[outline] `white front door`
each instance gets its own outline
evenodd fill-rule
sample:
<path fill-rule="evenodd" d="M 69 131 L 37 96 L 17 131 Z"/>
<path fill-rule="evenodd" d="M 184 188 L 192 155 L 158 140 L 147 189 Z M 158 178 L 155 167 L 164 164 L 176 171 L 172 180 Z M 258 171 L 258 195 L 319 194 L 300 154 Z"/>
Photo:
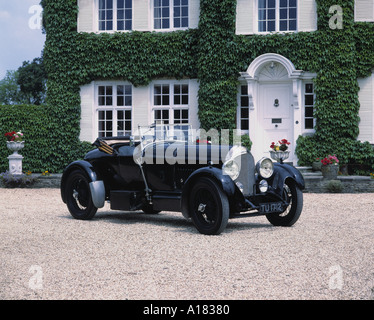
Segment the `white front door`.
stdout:
<path fill-rule="evenodd" d="M 288 82 L 281 83 L 261 83 L 259 87 L 258 121 L 258 132 L 255 133 L 257 142 L 257 147 L 260 147 L 258 155 L 262 157 L 268 157 L 270 156 L 269 152 L 271 143 L 273 142 L 277 143 L 279 140 L 286 139 L 292 144 L 289 146 L 290 156 L 286 162 L 293 162 L 295 145 L 294 138 L 294 118 L 293 109 L 291 105 L 292 91 L 292 84 Z"/>

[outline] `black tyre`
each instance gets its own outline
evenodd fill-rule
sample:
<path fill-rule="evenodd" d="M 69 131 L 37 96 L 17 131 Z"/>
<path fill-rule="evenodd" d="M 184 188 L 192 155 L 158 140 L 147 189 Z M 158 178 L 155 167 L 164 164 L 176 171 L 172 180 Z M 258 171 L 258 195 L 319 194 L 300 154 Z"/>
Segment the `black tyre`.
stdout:
<path fill-rule="evenodd" d="M 286 180 L 284 187 L 283 196 L 285 201 L 289 204 L 283 213 L 271 213 L 266 215 L 269 222 L 275 226 L 292 226 L 299 218 L 302 211 L 303 205 L 303 194 L 296 184 L 291 180 Z"/>
<path fill-rule="evenodd" d="M 216 182 L 208 178 L 203 177 L 198 180 L 192 188 L 189 200 L 189 209 L 192 222 L 200 233 L 208 235 L 216 235 L 221 233 L 226 227 L 229 217 L 229 203 L 227 197 L 223 192 Z"/>
<path fill-rule="evenodd" d="M 65 193 L 66 191 L 66 201 L 68 209 L 72 216 L 77 219 L 86 220 L 92 219 L 96 215 L 97 210 L 92 201 L 91 193 L 89 185 L 89 181 L 87 177 L 81 170 L 76 170 L 71 172 L 67 179 Z"/>

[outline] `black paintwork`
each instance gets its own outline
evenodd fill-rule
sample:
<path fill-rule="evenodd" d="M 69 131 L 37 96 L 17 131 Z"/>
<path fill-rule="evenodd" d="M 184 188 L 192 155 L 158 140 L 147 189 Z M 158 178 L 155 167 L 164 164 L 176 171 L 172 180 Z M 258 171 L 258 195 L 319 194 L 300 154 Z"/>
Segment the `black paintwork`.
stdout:
<path fill-rule="evenodd" d="M 274 175 L 268 179 L 269 191 L 261 194 L 257 185 L 261 178 L 255 173 L 255 164 L 252 156 L 249 152 L 241 156 L 242 168 L 239 178 L 234 181 L 228 176 L 222 173 L 222 161 L 216 157 L 217 151 L 229 151 L 229 146 L 191 145 L 172 149 L 175 145 L 169 142 L 157 143 L 157 151 L 156 144 L 150 144 L 142 152 L 147 161 L 142 166 L 146 180 L 148 184 L 148 190 L 143 178 L 141 168 L 134 160 L 134 152 L 141 149 L 139 144 L 130 145 L 130 141 L 126 142 L 120 142 L 111 138 L 113 153 L 109 154 L 98 149 L 88 152 L 83 160 L 71 163 L 65 170 L 62 178 L 61 187 L 62 199 L 66 202 L 64 191 L 66 180 L 72 170 L 78 168 L 85 172 L 90 181 L 103 180 L 105 187 L 105 198 L 111 202 L 111 208 L 117 210 L 139 210 L 150 203 L 155 211 L 181 211 L 185 217 L 188 217 L 188 198 L 191 188 L 198 179 L 204 176 L 215 180 L 229 199 L 231 218 L 239 216 L 241 212 L 258 209 L 258 205 L 265 202 L 282 201 L 284 183 L 286 179 L 293 179 L 300 189 L 304 189 L 304 181 L 302 176 L 294 167 L 284 164 L 274 164 Z M 236 184 L 237 180 L 241 182 L 244 187 L 244 191 L 240 191 Z M 201 153 L 206 154 L 203 161 L 196 161 Z M 176 162 L 171 165 L 169 160 Z M 167 149 L 170 154 L 165 155 Z M 164 149 L 164 154 L 159 151 Z"/>

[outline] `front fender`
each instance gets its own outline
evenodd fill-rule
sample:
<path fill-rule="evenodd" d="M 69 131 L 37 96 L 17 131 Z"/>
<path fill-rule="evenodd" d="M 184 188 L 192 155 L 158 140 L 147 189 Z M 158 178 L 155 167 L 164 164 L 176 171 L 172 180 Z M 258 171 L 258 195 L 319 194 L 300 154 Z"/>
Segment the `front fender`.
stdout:
<path fill-rule="evenodd" d="M 216 181 L 223 191 L 228 197 L 235 195 L 235 185 L 232 179 L 227 175 L 223 174 L 221 169 L 213 167 L 205 167 L 197 170 L 192 173 L 185 182 L 182 190 L 181 205 L 182 213 L 185 218 L 189 218 L 188 207 L 188 200 L 190 191 L 196 181 L 201 177 L 208 177 Z"/>
<path fill-rule="evenodd" d="M 289 178 L 293 180 L 300 189 L 301 190 L 305 189 L 305 182 L 303 177 L 299 170 L 292 166 L 287 164 L 283 164 L 275 163 L 274 166 L 274 170 L 273 187 L 275 183 L 276 187 L 277 186 L 276 190 L 283 190 L 283 185 L 284 187 L 285 180 Z"/>
<path fill-rule="evenodd" d="M 64 170 L 61 180 L 60 190 L 62 199 L 65 204 L 66 202 L 66 197 L 65 192 L 66 182 L 68 177 L 71 172 L 78 169 L 84 172 L 89 180 L 89 184 L 93 203 L 94 203 L 95 207 L 100 208 L 104 207 L 105 199 L 105 188 L 103 180 L 99 180 L 93 166 L 88 162 L 83 160 L 79 160 L 73 162 L 67 166 Z"/>

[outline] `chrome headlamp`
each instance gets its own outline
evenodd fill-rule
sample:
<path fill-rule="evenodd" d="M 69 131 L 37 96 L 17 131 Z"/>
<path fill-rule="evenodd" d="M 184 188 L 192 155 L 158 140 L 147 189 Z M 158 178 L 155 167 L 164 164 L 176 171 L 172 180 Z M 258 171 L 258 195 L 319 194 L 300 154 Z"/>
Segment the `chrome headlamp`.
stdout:
<path fill-rule="evenodd" d="M 230 176 L 232 180 L 233 180 L 237 179 L 240 173 L 240 169 L 239 166 L 236 161 L 232 160 L 228 160 L 223 164 L 222 169 L 223 173 Z"/>
<path fill-rule="evenodd" d="M 274 170 L 274 166 L 272 161 L 268 158 L 263 158 L 257 162 L 256 167 L 257 172 L 261 175 L 260 176 L 266 179 L 271 177 L 273 174 Z"/>

